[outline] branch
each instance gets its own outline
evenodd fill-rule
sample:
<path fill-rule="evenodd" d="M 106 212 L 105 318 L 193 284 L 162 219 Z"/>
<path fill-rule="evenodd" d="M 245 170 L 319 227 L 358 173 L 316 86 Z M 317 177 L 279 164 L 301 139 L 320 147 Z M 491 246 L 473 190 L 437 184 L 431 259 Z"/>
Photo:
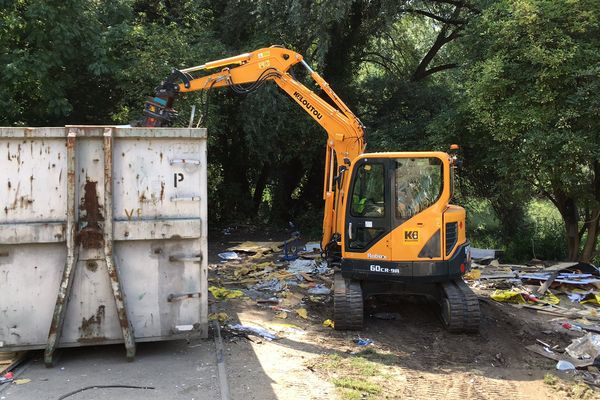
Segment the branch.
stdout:
<path fill-rule="evenodd" d="M 399 75 L 400 75 L 402 70 L 401 69 L 394 61 L 391 57 L 387 57 L 377 52 L 364 52 L 363 56 L 367 57 L 372 56 L 377 57 L 384 61 L 381 62 L 386 64 L 387 62 L 386 67 L 390 72 L 394 73 L 394 71 L 392 71 L 392 67 L 396 70 L 395 73 Z M 391 63 L 391 67 L 387 65 Z"/>
<path fill-rule="evenodd" d="M 424 10 L 414 9 L 401 9 L 400 12 L 414 13 L 426 16 L 430 18 L 447 24 L 460 25 L 464 25 L 467 21 L 463 19 L 452 19 L 446 18 Z"/>
<path fill-rule="evenodd" d="M 459 37 L 459 32 L 462 28 L 462 25 L 458 27 L 447 36 L 446 35 L 448 31 L 448 27 L 446 24 L 440 31 L 429 51 L 425 55 L 417 67 L 413 75 L 412 80 L 417 81 L 421 80 L 433 73 L 427 73 L 428 67 L 434 58 L 445 44 Z M 461 8 L 457 7 L 453 12 L 451 18 L 454 19 L 460 14 Z"/>
<path fill-rule="evenodd" d="M 434 67 L 431 68 L 426 70 L 420 75 L 419 79 L 421 79 L 421 80 L 434 73 L 449 69 L 456 68 L 459 66 L 457 63 L 448 63 L 450 64 L 445 64 Z"/>
<path fill-rule="evenodd" d="M 388 65 L 383 62 L 374 59 L 366 58 L 361 58 L 360 57 L 359 62 L 363 63 L 362 62 L 372 63 L 378 65 L 382 67 L 390 73 L 390 74 L 394 75 L 398 72 L 393 71 Z"/>
<path fill-rule="evenodd" d="M 477 12 L 481 11 L 478 9 L 468 1 L 454 0 L 430 0 L 433 2 L 453 5 L 457 7 L 465 8 L 471 11 Z"/>

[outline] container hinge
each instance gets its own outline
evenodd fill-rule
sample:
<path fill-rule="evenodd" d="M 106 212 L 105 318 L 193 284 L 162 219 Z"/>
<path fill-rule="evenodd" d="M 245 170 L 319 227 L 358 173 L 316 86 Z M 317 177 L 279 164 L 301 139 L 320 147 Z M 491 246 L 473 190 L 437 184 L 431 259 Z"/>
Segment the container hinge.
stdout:
<path fill-rule="evenodd" d="M 169 259 L 170 262 L 192 262 L 199 263 L 203 260 L 201 255 L 198 256 L 170 256 Z"/>
<path fill-rule="evenodd" d="M 174 202 L 185 201 L 200 201 L 200 196 L 193 196 L 189 197 L 172 197 L 171 196 L 170 201 Z"/>
<path fill-rule="evenodd" d="M 178 301 L 190 298 L 199 298 L 202 296 L 202 292 L 189 292 L 185 293 L 172 293 L 168 295 L 167 300 L 169 302 Z"/>

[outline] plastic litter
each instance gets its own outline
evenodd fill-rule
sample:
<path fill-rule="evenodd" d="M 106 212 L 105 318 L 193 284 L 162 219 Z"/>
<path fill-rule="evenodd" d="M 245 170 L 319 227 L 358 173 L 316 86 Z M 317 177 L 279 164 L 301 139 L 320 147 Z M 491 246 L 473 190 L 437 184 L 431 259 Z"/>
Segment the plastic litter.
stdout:
<path fill-rule="evenodd" d="M 586 295 L 583 300 L 580 301 L 581 304 L 585 304 L 589 303 L 591 304 L 600 305 L 600 294 L 594 293 L 590 293 Z"/>
<path fill-rule="evenodd" d="M 288 317 L 288 313 L 285 311 L 280 311 L 275 314 L 276 319 L 277 318 L 282 319 L 286 319 Z"/>
<path fill-rule="evenodd" d="M 315 295 L 329 295 L 331 292 L 331 290 L 325 286 L 321 284 L 320 284 L 316 286 L 315 287 L 308 290 L 308 294 Z"/>
<path fill-rule="evenodd" d="M 295 260 L 290 262 L 289 264 L 288 271 L 289 271 L 293 273 L 299 273 L 303 272 L 307 273 L 311 272 L 314 268 L 316 264 L 314 260 L 297 259 Z"/>
<path fill-rule="evenodd" d="M 514 290 L 496 290 L 489 296 L 494 300 L 500 302 L 504 302 L 522 304 L 530 303 L 531 304 L 541 303 L 550 304 L 560 304 L 560 299 L 553 294 L 548 291 L 542 297 L 538 298 L 530 294 Z"/>
<path fill-rule="evenodd" d="M 218 256 L 222 259 L 228 261 L 233 260 L 237 260 L 241 259 L 237 253 L 232 251 L 227 252 L 219 253 Z"/>
<path fill-rule="evenodd" d="M 274 292 L 278 292 L 283 290 L 286 286 L 286 282 L 284 281 L 280 281 L 279 279 L 275 278 L 273 279 L 262 282 L 259 283 L 252 287 L 252 289 L 259 290 L 265 290 Z"/>
<path fill-rule="evenodd" d="M 260 327 L 251 326 L 238 324 L 229 325 L 229 329 L 233 331 L 238 332 L 255 335 L 263 338 L 270 341 L 272 340 L 276 340 L 280 339 L 275 333 L 268 330 L 264 328 Z"/>
<path fill-rule="evenodd" d="M 305 251 L 310 252 L 320 251 L 321 249 L 320 243 L 316 242 L 310 242 L 305 244 Z"/>
<path fill-rule="evenodd" d="M 482 274 L 480 269 L 473 269 L 464 275 L 464 279 L 467 280 L 476 280 L 480 278 Z"/>
<path fill-rule="evenodd" d="M 296 310 L 296 312 L 301 318 L 306 319 L 308 318 L 307 310 L 303 308 L 300 308 Z"/>
<path fill-rule="evenodd" d="M 354 343 L 359 346 L 367 346 L 374 343 L 373 342 L 371 339 L 366 338 L 362 338 L 358 337 L 360 338 L 354 339 Z"/>
<path fill-rule="evenodd" d="M 26 384 L 31 382 L 31 379 L 25 378 L 21 379 L 18 379 L 14 380 L 14 383 L 18 385 Z"/>
<path fill-rule="evenodd" d="M 223 299 L 233 299 L 238 298 L 243 296 L 245 294 L 240 290 L 232 290 L 222 287 L 210 286 L 208 289 L 216 299 L 222 300 Z"/>
<path fill-rule="evenodd" d="M 565 322 L 561 324 L 562 327 L 568 330 L 577 331 L 583 331 L 583 330 L 580 326 L 571 324 L 572 323 Z"/>
<path fill-rule="evenodd" d="M 323 327 L 327 327 L 334 328 L 334 321 L 333 321 L 330 319 L 326 319 L 322 324 Z"/>
<path fill-rule="evenodd" d="M 302 273 L 315 273 L 322 274 L 328 271 L 327 263 L 323 262 L 318 262 L 314 260 L 297 259 L 290 262 L 288 267 L 288 271 L 295 274 Z"/>
<path fill-rule="evenodd" d="M 590 365 L 594 363 L 594 361 L 600 354 L 600 335 L 588 333 L 588 334 L 580 338 L 572 340 L 572 343 L 564 349 L 570 356 L 578 360 L 590 360 Z"/>
<path fill-rule="evenodd" d="M 556 369 L 562 371 L 573 370 L 576 368 L 573 364 L 569 362 L 564 360 L 559 360 L 556 365 Z"/>

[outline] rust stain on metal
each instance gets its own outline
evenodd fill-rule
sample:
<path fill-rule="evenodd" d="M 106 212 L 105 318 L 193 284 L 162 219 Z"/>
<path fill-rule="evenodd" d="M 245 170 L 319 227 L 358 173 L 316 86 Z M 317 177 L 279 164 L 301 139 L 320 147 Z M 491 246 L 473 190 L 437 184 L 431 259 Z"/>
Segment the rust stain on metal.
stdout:
<path fill-rule="evenodd" d="M 98 266 L 97 262 L 93 261 L 88 261 L 86 264 L 86 268 L 91 272 L 96 272 L 98 268 Z"/>
<path fill-rule="evenodd" d="M 163 160 L 163 154 L 164 153 L 160 152 L 160 160 L 161 164 Z"/>
<path fill-rule="evenodd" d="M 81 244 L 85 248 L 101 248 L 103 244 L 103 234 L 99 223 L 104 220 L 100 210 L 102 208 L 99 203 L 97 192 L 97 182 L 86 179 L 86 182 L 84 186 L 84 195 L 79 209 L 86 213 L 80 218 L 80 222 L 85 222 L 86 224 L 77 234 L 76 240 L 77 244 Z"/>
<path fill-rule="evenodd" d="M 8 189 L 11 189 L 12 185 L 9 179 L 8 181 Z"/>
<path fill-rule="evenodd" d="M 160 197 L 160 201 L 162 202 L 164 198 L 165 182 L 163 181 L 162 180 L 160 186 L 161 184 Z"/>
<path fill-rule="evenodd" d="M 102 324 L 105 318 L 105 305 L 100 305 L 96 313 L 87 319 L 83 317 L 81 325 L 79 329 L 80 336 L 79 341 L 84 341 L 98 339 L 104 339 L 100 335 Z"/>

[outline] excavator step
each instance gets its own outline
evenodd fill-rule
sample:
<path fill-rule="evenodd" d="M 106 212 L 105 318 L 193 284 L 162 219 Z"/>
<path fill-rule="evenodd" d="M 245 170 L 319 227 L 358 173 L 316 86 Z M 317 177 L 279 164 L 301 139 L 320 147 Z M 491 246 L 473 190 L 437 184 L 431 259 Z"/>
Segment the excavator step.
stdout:
<path fill-rule="evenodd" d="M 340 272 L 336 272 L 334 278 L 334 318 L 336 330 L 361 330 L 363 326 L 363 318 L 364 314 L 362 289 L 359 281 L 352 280 L 343 278 Z"/>
<path fill-rule="evenodd" d="M 456 280 L 447 282 L 440 285 L 441 289 L 441 315 L 443 323 L 447 330 L 454 333 L 469 333 L 478 332 L 480 321 L 480 311 L 478 298 L 461 278 Z"/>

